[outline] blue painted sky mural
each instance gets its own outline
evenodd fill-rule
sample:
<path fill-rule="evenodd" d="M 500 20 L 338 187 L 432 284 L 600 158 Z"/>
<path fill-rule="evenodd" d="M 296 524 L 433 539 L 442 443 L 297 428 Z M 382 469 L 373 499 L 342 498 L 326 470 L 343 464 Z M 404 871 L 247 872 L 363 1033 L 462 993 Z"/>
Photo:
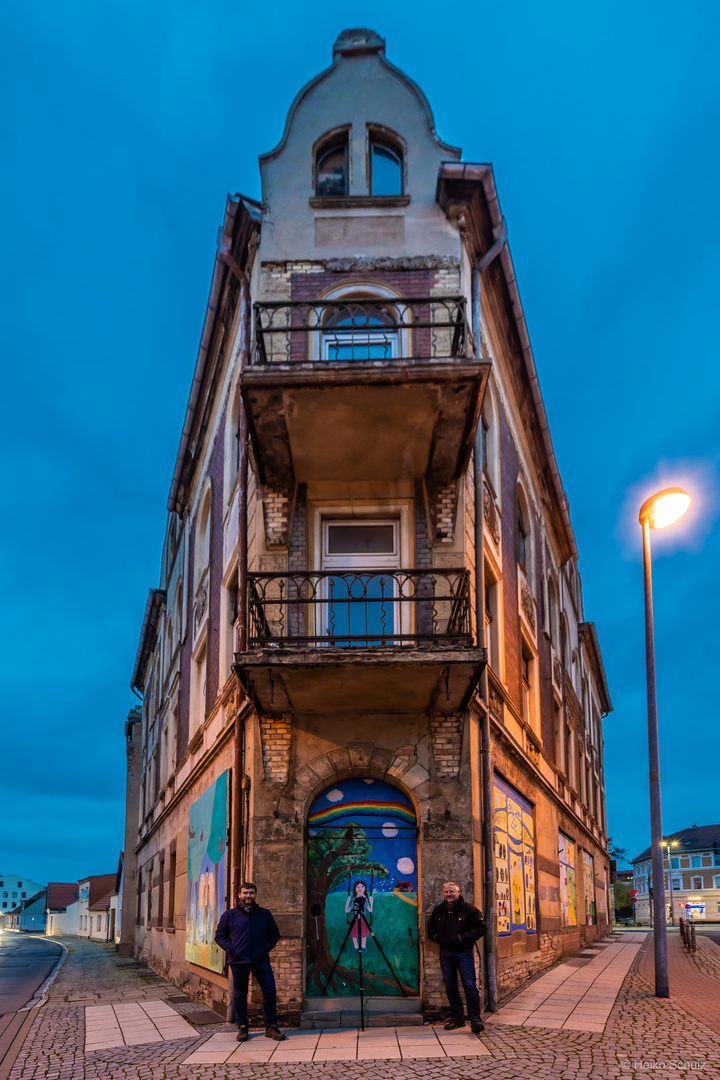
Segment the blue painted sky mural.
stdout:
<path fill-rule="evenodd" d="M 370 779 L 355 779 L 336 786 L 323 793 L 312 806 L 309 816 L 309 836 L 314 836 L 322 829 L 335 828 L 340 836 L 351 823 L 361 821 L 369 844 L 372 848 L 372 858 L 384 864 L 389 876 L 373 879 L 373 888 L 380 892 L 393 892 L 400 883 L 410 884 L 412 893 L 417 891 L 417 868 L 414 858 L 406 853 L 409 840 L 414 848 L 416 834 L 415 813 L 407 797 L 397 789 L 383 782 Z M 347 890 L 347 878 L 336 884 L 332 891 Z M 352 873 L 352 881 L 369 878 L 367 874 Z"/>
<path fill-rule="evenodd" d="M 257 157 L 278 143 L 289 104 L 302 84 L 328 65 L 334 40 L 345 26 L 372 26 L 387 38 L 387 57 L 417 81 L 430 99 L 440 137 L 463 148 L 465 160 L 493 163 L 554 443 L 578 539 L 586 616 L 597 624 L 615 711 L 604 724 L 609 829 L 616 841 L 637 855 L 649 840 L 641 545 L 636 509 L 661 482 L 685 485 L 695 499 L 683 525 L 655 538 L 655 600 L 664 831 L 718 820 L 715 758 L 703 745 L 715 734 L 720 664 L 713 603 L 720 563 L 718 508 L 720 381 L 716 339 L 720 227 L 717 49 L 720 7 L 691 0 L 679 7 L 666 0 L 595 4 L 457 1 L 451 19 L 437 19 L 437 5 L 417 0 L 408 19 L 408 4 L 317 0 L 312 9 L 279 0 L 269 21 L 267 9 L 217 0 L 198 4 L 37 0 L 7 8 L 4 21 L 3 100 L 6 104 L 0 196 L 4 321 L 2 454 L 5 522 L 0 538 L 3 609 L 1 693 L 5 771 L 0 866 L 45 882 L 113 871 L 123 836 L 124 720 L 135 700 L 128 687 L 148 590 L 157 585 L 167 499 L 207 298 L 217 232 L 228 191 L 260 197 Z"/>

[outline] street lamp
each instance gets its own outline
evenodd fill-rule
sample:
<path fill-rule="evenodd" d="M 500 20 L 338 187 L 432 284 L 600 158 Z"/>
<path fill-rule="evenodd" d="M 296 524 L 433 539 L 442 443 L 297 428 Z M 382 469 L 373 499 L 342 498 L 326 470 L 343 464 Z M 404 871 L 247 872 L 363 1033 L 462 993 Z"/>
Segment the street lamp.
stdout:
<path fill-rule="evenodd" d="M 665 528 L 679 519 L 689 507 L 691 497 L 680 488 L 667 488 L 657 493 L 643 503 L 639 513 L 639 521 L 642 526 L 645 612 L 647 690 L 651 831 L 652 875 L 654 882 L 653 908 L 654 921 L 655 997 L 669 998 L 663 854 L 658 734 L 653 619 L 650 528 Z"/>
<path fill-rule="evenodd" d="M 673 884 L 670 851 L 671 848 L 678 845 L 678 841 L 676 840 L 670 841 L 664 840 L 661 842 L 663 847 L 667 849 L 668 867 L 668 879 L 670 887 L 670 913 L 671 925 L 674 926 Z"/>

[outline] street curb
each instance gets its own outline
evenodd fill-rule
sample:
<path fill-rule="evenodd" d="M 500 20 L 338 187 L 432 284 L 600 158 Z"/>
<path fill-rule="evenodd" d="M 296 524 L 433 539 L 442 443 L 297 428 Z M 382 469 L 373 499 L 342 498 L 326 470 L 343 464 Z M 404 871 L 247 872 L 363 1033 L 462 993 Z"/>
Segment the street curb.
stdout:
<path fill-rule="evenodd" d="M 48 939 L 60 947 L 62 951 L 59 959 L 54 968 L 41 985 L 35 992 L 33 996 L 18 1012 L 24 1012 L 32 1009 L 41 1007 L 45 1002 L 50 988 L 59 973 L 61 967 L 68 953 L 67 948 L 60 942 L 53 939 Z"/>

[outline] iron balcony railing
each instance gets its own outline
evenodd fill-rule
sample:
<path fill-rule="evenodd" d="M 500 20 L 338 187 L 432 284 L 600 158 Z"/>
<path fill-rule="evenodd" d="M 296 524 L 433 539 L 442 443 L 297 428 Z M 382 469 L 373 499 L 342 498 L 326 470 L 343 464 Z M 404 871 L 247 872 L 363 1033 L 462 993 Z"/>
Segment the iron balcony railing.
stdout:
<path fill-rule="evenodd" d="M 466 317 L 465 297 L 371 298 L 304 302 L 298 301 L 254 303 L 255 341 L 253 360 L 254 365 L 321 361 L 338 362 L 367 362 L 397 359 L 454 359 L 473 355 L 472 335 Z"/>
<path fill-rule="evenodd" d="M 424 569 L 364 570 L 350 571 L 321 571 L 248 574 L 248 643 L 251 647 L 286 646 L 359 646 L 472 645 L 469 572 L 464 569 Z"/>

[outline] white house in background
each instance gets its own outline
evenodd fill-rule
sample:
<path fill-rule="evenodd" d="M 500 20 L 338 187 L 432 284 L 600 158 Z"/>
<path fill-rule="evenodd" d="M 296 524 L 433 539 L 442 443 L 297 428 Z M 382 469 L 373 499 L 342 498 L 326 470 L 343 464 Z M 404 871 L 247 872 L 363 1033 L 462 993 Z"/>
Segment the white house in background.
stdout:
<path fill-rule="evenodd" d="M 124 872 L 124 853 L 120 852 L 117 882 L 117 888 L 110 901 L 110 931 L 108 940 L 111 940 L 115 945 L 119 945 L 122 919 L 122 895 Z"/>
<path fill-rule="evenodd" d="M 117 873 L 91 876 L 79 880 L 79 921 L 78 936 L 104 941 L 108 938 L 110 899 L 116 889 Z"/>
<path fill-rule="evenodd" d="M 23 901 L 28 899 L 44 888 L 43 884 L 15 874 L 0 874 L 0 914 L 4 915 L 21 905 Z"/>
<path fill-rule="evenodd" d="M 43 888 L 20 902 L 19 906 L 3 916 L 2 920 L 4 928 L 30 933 L 39 933 L 44 934 L 46 921 L 47 895 L 47 890 Z"/>
<path fill-rule="evenodd" d="M 122 854 L 121 852 L 116 872 L 112 874 L 90 876 L 79 881 L 80 894 L 79 901 L 79 926 L 78 935 L 94 940 L 106 942 L 115 940 L 116 899 L 122 871 Z"/>
<path fill-rule="evenodd" d="M 77 936 L 79 927 L 79 882 L 50 882 L 48 886 L 46 936 Z"/>

